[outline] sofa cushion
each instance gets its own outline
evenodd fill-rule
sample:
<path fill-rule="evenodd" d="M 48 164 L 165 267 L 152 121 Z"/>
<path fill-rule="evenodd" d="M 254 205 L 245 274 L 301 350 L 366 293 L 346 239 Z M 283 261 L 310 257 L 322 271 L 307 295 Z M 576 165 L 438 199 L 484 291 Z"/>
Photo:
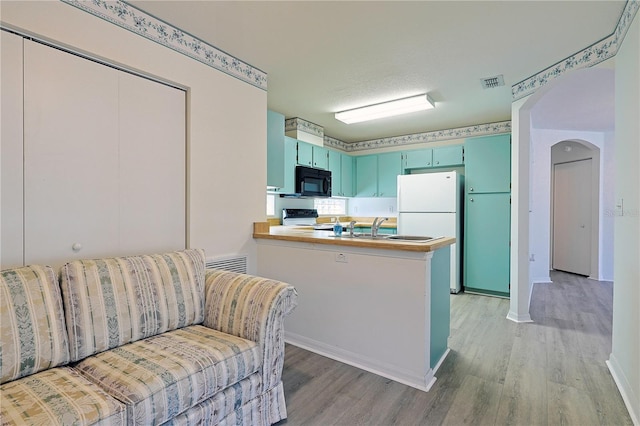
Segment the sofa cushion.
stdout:
<path fill-rule="evenodd" d="M 9 381 L 69 362 L 69 351 L 60 291 L 52 267 L 36 265 L 0 271 L 0 356 L 1 384 Z"/>
<path fill-rule="evenodd" d="M 164 426 L 219 425 L 226 421 L 230 424 L 251 425 L 253 426 L 267 424 L 264 420 L 264 405 L 260 394 L 262 389 L 260 375 L 256 373 L 238 383 L 227 388 L 168 421 Z"/>
<path fill-rule="evenodd" d="M 90 380 L 102 386 L 109 394 L 126 403 L 130 422 L 138 424 L 159 424 L 171 418 L 256 372 L 261 367 L 262 357 L 256 343 L 199 325 L 195 325 L 148 338 L 101 353 L 83 360 L 74 367 L 80 371 Z"/>
<path fill-rule="evenodd" d="M 68 330 L 71 359 L 75 361 L 93 354 L 171 330 L 202 322 L 204 303 L 204 251 L 193 249 L 163 254 L 89 260 L 78 260 L 65 264 L 61 270 L 61 286 Z"/>
<path fill-rule="evenodd" d="M 98 386 L 90 382 L 75 371 L 68 367 L 55 368 L 13 381 L 0 386 L 0 399 L 2 424 L 10 424 L 21 425 L 27 424 L 40 425 L 126 425 L 126 406 L 108 395 Z"/>

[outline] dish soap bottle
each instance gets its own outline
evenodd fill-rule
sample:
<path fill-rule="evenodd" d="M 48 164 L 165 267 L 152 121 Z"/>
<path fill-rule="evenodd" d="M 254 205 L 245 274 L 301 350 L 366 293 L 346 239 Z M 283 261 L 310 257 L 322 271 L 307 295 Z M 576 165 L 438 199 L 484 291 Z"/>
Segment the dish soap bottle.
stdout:
<path fill-rule="evenodd" d="M 333 228 L 333 232 L 336 237 L 340 237 L 342 234 L 342 230 L 343 230 L 342 226 L 339 221 L 339 218 L 337 217 L 336 216 Z"/>

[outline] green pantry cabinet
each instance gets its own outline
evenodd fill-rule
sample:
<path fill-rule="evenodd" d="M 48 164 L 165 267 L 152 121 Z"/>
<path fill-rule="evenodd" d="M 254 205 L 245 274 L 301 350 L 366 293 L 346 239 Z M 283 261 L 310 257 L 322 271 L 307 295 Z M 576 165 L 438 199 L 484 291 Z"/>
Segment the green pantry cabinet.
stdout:
<path fill-rule="evenodd" d="M 511 154 L 510 134 L 466 139 L 465 144 L 465 182 L 464 271 L 464 286 L 466 291 L 502 296 L 509 296 L 510 288 L 510 248 L 511 170 L 510 166 Z"/>

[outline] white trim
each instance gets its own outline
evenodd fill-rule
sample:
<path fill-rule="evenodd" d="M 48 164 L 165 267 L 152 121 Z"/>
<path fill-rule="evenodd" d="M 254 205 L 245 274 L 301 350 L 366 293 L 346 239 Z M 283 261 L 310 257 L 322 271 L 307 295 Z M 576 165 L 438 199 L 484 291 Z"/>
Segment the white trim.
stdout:
<path fill-rule="evenodd" d="M 286 331 L 285 332 L 285 342 L 335 360 L 395 381 L 423 391 L 428 392 L 436 381 L 434 374 L 434 369 L 429 369 L 426 373 L 424 377 L 417 376 L 409 371 L 395 367 L 337 347 Z M 436 366 L 439 367 L 448 353 L 447 350 Z"/>
<path fill-rule="evenodd" d="M 519 323 L 529 323 L 534 321 L 530 317 L 529 313 L 527 313 L 523 315 L 518 315 L 512 311 L 509 311 L 509 312 L 506 318 L 514 322 Z"/>
<path fill-rule="evenodd" d="M 634 394 L 634 390 L 624 374 L 624 373 L 613 353 L 611 353 L 609 360 L 605 361 L 622 397 L 633 423 L 637 426 L 640 425 L 640 406 L 634 406 L 632 401 L 639 401 L 639 397 Z"/>

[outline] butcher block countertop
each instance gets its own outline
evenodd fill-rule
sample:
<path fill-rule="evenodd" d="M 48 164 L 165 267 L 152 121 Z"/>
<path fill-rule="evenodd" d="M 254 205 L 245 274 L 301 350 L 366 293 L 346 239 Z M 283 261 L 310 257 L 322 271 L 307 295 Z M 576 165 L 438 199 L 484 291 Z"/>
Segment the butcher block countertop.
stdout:
<path fill-rule="evenodd" d="M 287 241 L 320 244 L 392 250 L 397 250 L 417 252 L 430 252 L 455 243 L 456 239 L 448 236 L 428 241 L 418 241 L 392 240 L 382 237 L 378 239 L 363 238 L 357 237 L 349 237 L 348 231 L 343 233 L 343 237 L 335 237 L 332 232 L 314 230 L 310 227 L 282 226 L 273 226 L 266 222 L 256 222 L 254 225 L 253 237 L 257 239 L 266 239 Z"/>

